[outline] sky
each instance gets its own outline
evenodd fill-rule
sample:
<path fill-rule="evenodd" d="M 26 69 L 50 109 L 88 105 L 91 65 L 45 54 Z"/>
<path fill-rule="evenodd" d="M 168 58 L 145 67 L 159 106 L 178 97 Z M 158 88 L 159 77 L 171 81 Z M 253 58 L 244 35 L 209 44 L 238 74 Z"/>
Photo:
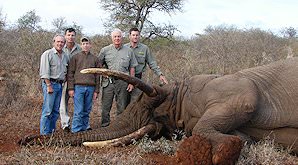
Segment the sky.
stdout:
<path fill-rule="evenodd" d="M 269 30 L 276 33 L 285 28 L 288 27 L 298 28 L 298 0 L 185 0 L 183 10 L 182 12 L 175 12 L 170 15 L 159 12 L 154 12 L 149 18 L 156 23 L 160 23 L 171 24 L 177 27 L 181 31 L 175 34 L 178 36 L 190 37 L 195 35 L 195 33 L 203 33 L 205 28 L 209 26 L 219 26 L 221 25 L 234 26 L 240 29 L 259 28 L 263 30 Z M 10 26 L 15 25 L 18 18 L 19 18 L 31 10 L 35 10 L 37 15 L 41 17 L 41 21 L 40 25 L 45 29 L 53 29 L 52 22 L 55 18 L 64 17 L 70 26 L 73 22 L 83 27 L 83 33 L 87 35 L 104 34 L 105 30 L 103 24 L 110 14 L 106 12 L 100 7 L 100 0 L 0 0 L 0 9 L 2 14 L 6 19 L 7 24 Z"/>

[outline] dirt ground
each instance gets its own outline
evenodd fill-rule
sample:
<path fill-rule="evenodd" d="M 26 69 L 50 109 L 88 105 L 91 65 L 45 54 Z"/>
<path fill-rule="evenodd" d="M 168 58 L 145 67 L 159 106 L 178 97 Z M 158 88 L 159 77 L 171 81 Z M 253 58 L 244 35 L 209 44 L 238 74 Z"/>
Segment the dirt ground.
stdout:
<path fill-rule="evenodd" d="M 17 143 L 20 139 L 28 135 L 39 134 L 39 123 L 41 111 L 42 103 L 42 98 L 31 98 L 26 100 L 23 100 L 17 103 L 11 103 L 13 104 L 10 109 L 1 108 L 0 111 L 0 164 L 31 164 L 26 161 L 22 162 L 24 155 L 24 147 L 20 147 Z M 119 158 L 125 158 L 126 154 L 128 158 L 132 156 L 128 154 L 135 152 L 137 146 L 129 145 L 131 146 L 102 149 L 96 149 L 83 147 L 86 153 L 92 152 L 91 157 L 93 153 L 97 157 L 102 155 L 106 156 L 109 152 L 112 158 L 117 159 L 117 156 L 117 155 L 122 154 Z M 173 164 L 175 160 L 170 156 L 158 153 L 151 153 L 147 154 L 145 153 L 138 157 L 142 160 L 138 160 L 135 162 L 142 162 L 142 164 L 166 164 L 170 163 Z M 92 111 L 90 115 L 90 121 L 91 127 L 95 129 L 100 126 L 100 113 L 98 109 L 100 106 L 98 100 L 94 105 Z M 36 146 L 38 147 L 28 148 L 25 150 L 25 154 L 32 151 L 33 154 L 43 153 L 44 151 L 53 153 L 58 149 L 45 148 L 41 146 Z M 2 82 L 0 80 L 0 96 L 5 97 L 3 94 L 4 91 Z M 69 109 L 70 113 L 70 116 L 72 116 L 73 107 L 72 106 L 73 103 L 71 99 L 69 103 L 70 105 Z M 113 106 L 111 114 L 111 120 L 113 120 L 115 115 L 115 106 Z M 70 152 L 75 152 L 82 149 L 78 147 L 74 147 L 70 149 Z M 60 162 L 63 164 L 76 164 L 69 160 Z M 61 131 L 60 124 L 60 119 L 58 119 L 57 126 L 57 131 Z M 99 159 L 100 164 L 111 164 L 109 163 L 104 163 Z M 116 159 L 115 164 L 120 164 Z M 131 164 L 129 163 L 123 163 L 124 164 Z M 44 164 L 42 163 L 35 163 L 38 164 Z M 75 155 L 76 153 L 72 154 Z"/>
<path fill-rule="evenodd" d="M 177 152 L 178 158 L 173 155 L 165 154 L 161 152 L 151 152 L 147 153 L 139 152 L 138 145 L 131 145 L 123 147 L 101 148 L 102 149 L 82 147 L 71 147 L 69 146 L 64 148 L 58 147 L 37 146 L 29 147 L 20 147 L 17 143 L 20 139 L 28 135 L 39 134 L 39 125 L 42 103 L 42 98 L 40 96 L 33 98 L 20 100 L 16 102 L 13 102 L 9 109 L 2 108 L 0 107 L 0 165 L 5 164 L 115 164 L 119 165 L 126 164 L 150 164 L 159 164 L 163 165 L 174 164 L 195 164 L 191 158 L 195 157 L 192 152 L 186 151 L 189 149 L 196 152 L 196 149 L 190 149 L 194 147 L 192 142 L 184 143 L 182 152 Z M 98 99 L 94 104 L 93 109 L 90 115 L 90 124 L 93 129 L 100 127 L 100 104 Z M 0 98 L 5 97 L 4 93 L 3 82 L 0 81 Z M 73 108 L 72 104 L 74 103 L 70 99 L 69 106 L 70 116 L 72 116 Z M 115 115 L 115 106 L 114 104 L 111 114 L 111 119 L 113 122 Z M 60 118 L 57 123 L 57 131 L 61 131 L 60 124 Z M 297 164 L 292 162 L 298 162 L 298 158 L 286 164 Z M 208 154 L 205 154 L 206 160 L 210 160 Z M 205 155 L 200 153 L 199 153 L 196 155 Z M 206 145 L 207 149 L 208 149 L 208 145 Z"/>

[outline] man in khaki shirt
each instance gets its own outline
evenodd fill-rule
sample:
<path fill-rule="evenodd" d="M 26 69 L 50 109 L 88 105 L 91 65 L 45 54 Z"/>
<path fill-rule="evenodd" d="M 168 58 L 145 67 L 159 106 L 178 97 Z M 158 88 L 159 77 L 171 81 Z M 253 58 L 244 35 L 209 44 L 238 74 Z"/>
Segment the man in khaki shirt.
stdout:
<path fill-rule="evenodd" d="M 132 50 L 127 47 L 122 45 L 123 35 L 121 29 L 115 29 L 111 34 L 112 42 L 114 43 L 102 48 L 98 56 L 101 64 L 106 66 L 109 69 L 123 72 L 134 77 L 135 73 L 135 66 L 137 66 L 137 62 L 134 54 Z M 102 113 L 101 126 L 104 127 L 110 125 L 110 112 L 112 105 L 114 96 L 115 96 L 117 108 L 117 115 L 123 112 L 128 104 L 128 96 L 130 95 L 127 93 L 133 91 L 133 85 L 127 83 L 121 80 L 117 79 L 113 77 L 109 77 L 107 78 L 103 78 L 102 83 Z"/>
<path fill-rule="evenodd" d="M 56 128 L 56 122 L 59 116 L 59 110 L 62 92 L 62 84 L 65 80 L 65 76 L 67 72 L 67 67 L 69 60 L 67 54 L 63 51 L 63 47 L 65 43 L 65 38 L 61 35 L 56 35 L 53 39 L 53 48 L 45 51 L 41 56 L 40 69 L 40 76 L 42 80 L 43 100 L 42 112 L 40 122 L 40 135 L 46 135 L 51 134 Z"/>

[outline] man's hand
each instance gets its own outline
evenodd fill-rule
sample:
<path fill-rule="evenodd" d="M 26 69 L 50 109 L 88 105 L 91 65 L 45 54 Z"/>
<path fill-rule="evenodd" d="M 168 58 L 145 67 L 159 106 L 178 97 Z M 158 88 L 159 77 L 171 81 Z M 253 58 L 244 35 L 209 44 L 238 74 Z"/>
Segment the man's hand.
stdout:
<path fill-rule="evenodd" d="M 160 77 L 159 77 L 161 82 L 164 84 L 168 84 L 168 82 L 166 78 L 164 77 L 166 76 L 160 75 Z"/>
<path fill-rule="evenodd" d="M 53 89 L 51 85 L 47 85 L 47 91 L 49 94 L 53 93 Z"/>
<path fill-rule="evenodd" d="M 98 96 L 98 93 L 94 92 L 93 96 L 93 100 L 96 100 Z"/>
<path fill-rule="evenodd" d="M 134 89 L 134 86 L 131 84 L 129 84 L 127 88 L 127 91 L 130 92 Z"/>
<path fill-rule="evenodd" d="M 70 97 L 74 97 L 74 90 L 69 90 L 68 93 Z"/>

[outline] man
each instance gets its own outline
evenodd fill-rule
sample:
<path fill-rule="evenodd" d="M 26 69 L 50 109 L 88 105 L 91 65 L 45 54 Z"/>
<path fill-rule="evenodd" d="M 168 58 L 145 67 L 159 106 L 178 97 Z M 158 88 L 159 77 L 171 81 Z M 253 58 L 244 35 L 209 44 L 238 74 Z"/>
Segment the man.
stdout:
<path fill-rule="evenodd" d="M 64 36 L 60 35 L 56 35 L 53 39 L 53 48 L 48 50 L 43 53 L 41 57 L 40 70 L 40 76 L 42 80 L 43 97 L 43 101 L 42 112 L 40 122 L 40 135 L 46 135 L 51 134 L 56 128 L 56 122 L 59 116 L 59 108 L 61 99 L 62 91 L 62 84 L 65 80 L 65 76 L 67 71 L 67 67 L 69 60 L 68 55 L 62 50 L 65 44 L 65 40 Z"/>
<path fill-rule="evenodd" d="M 114 43 L 102 48 L 99 54 L 99 58 L 101 65 L 106 65 L 108 69 L 120 71 L 133 76 L 135 75 L 135 66 L 137 66 L 137 62 L 133 52 L 130 48 L 122 45 L 123 35 L 121 29 L 115 29 L 111 34 L 112 42 Z M 125 109 L 128 104 L 128 92 L 131 92 L 133 89 L 133 85 L 127 83 L 121 80 L 111 77 L 106 77 L 108 78 L 103 78 L 102 83 L 102 113 L 101 126 L 104 127 L 110 125 L 110 112 L 112 105 L 114 96 L 115 96 L 117 108 L 117 115 L 121 113 Z"/>
<path fill-rule="evenodd" d="M 74 112 L 72 122 L 71 131 L 73 133 L 87 130 L 89 126 L 89 115 L 92 109 L 92 100 L 97 98 L 99 91 L 99 74 L 83 74 L 79 72 L 83 69 L 90 68 L 97 68 L 100 66 L 98 58 L 94 55 L 90 53 L 91 43 L 87 37 L 83 37 L 81 40 L 81 46 L 82 52 L 75 55 L 71 58 L 67 75 L 68 89 L 69 96 L 74 98 Z"/>
<path fill-rule="evenodd" d="M 61 128 L 66 132 L 70 132 L 70 126 L 69 128 L 70 122 L 70 118 L 68 114 L 68 104 L 69 96 L 67 90 L 67 82 L 63 83 L 63 88 L 61 102 L 60 106 L 60 110 Z M 73 28 L 67 28 L 65 31 L 65 35 L 66 43 L 63 49 L 66 52 L 70 59 L 76 54 L 80 52 L 81 52 L 81 46 L 80 48 L 79 44 L 75 43 L 76 33 L 75 29 Z"/>
<path fill-rule="evenodd" d="M 141 79 L 142 79 L 142 75 L 146 70 L 146 65 L 148 64 L 151 70 L 158 76 L 159 76 L 160 81 L 164 84 L 168 84 L 168 82 L 166 78 L 161 71 L 157 63 L 148 46 L 144 44 L 140 43 L 140 31 L 136 28 L 131 28 L 129 31 L 129 36 L 130 42 L 124 45 L 130 47 L 133 51 L 135 55 L 138 62 L 138 64 L 135 69 L 135 76 Z M 135 88 L 131 93 L 131 97 L 129 101 L 134 102 L 141 93 L 141 91 L 137 88 Z"/>

